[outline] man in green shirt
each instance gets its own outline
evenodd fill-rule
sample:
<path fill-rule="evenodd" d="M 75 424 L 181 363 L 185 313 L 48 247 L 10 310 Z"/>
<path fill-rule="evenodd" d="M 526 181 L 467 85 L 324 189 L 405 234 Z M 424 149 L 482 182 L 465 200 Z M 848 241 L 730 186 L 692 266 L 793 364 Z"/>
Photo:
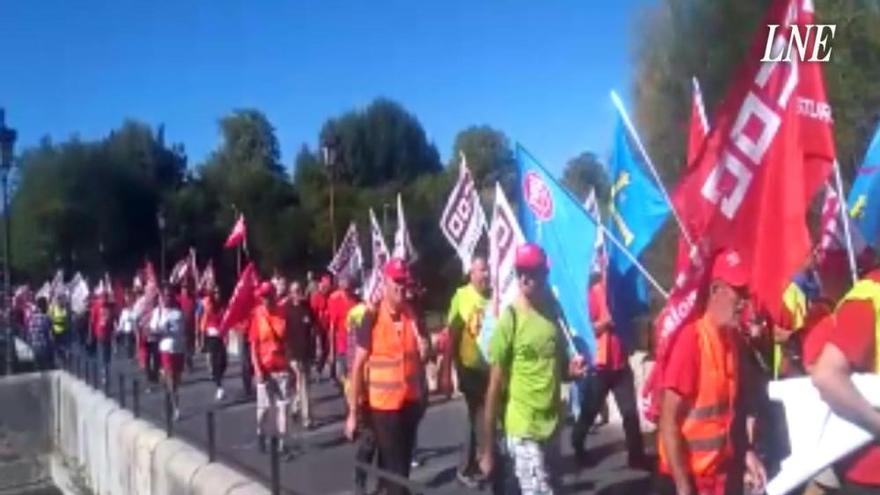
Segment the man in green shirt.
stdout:
<path fill-rule="evenodd" d="M 477 342 L 482 323 L 484 311 L 488 303 L 489 287 L 489 274 L 488 265 L 484 257 L 478 256 L 473 259 L 469 273 L 469 283 L 457 289 L 451 301 L 447 321 L 452 343 L 452 354 L 460 390 L 464 396 L 468 411 L 469 428 L 463 448 L 461 462 L 457 475 L 458 481 L 470 488 L 476 488 L 477 484 L 475 477 L 480 472 L 477 463 L 477 445 L 483 446 L 485 436 L 480 432 L 485 402 L 484 400 L 489 378 L 488 367 L 481 354 Z"/>
<path fill-rule="evenodd" d="M 525 244 L 516 250 L 515 265 L 520 295 L 512 306 L 502 311 L 490 342 L 489 352 L 490 378 L 484 422 L 488 446 L 493 445 L 495 428 L 500 415 L 503 425 L 506 455 L 505 464 L 510 467 L 497 475 L 509 477 L 505 485 L 515 484 L 522 494 L 550 494 L 554 493 L 549 461 L 559 448 L 551 440 L 559 425 L 561 412 L 560 387 L 562 380 L 583 376 L 586 371 L 585 360 L 579 354 L 569 358 L 568 344 L 559 323 L 561 316 L 558 305 L 547 283 L 548 267 L 545 252 L 536 244 Z M 481 453 L 480 466 L 484 475 L 491 476 L 495 470 L 495 453 L 493 448 L 484 448 Z M 507 399 L 502 412 L 500 399 L 502 388 L 507 390 Z"/>

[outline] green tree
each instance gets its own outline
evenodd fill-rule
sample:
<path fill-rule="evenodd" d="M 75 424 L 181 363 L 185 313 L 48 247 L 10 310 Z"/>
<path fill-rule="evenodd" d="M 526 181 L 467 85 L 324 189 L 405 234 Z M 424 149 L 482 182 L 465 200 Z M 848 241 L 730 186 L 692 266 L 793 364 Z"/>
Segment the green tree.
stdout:
<path fill-rule="evenodd" d="M 605 168 L 593 152 L 584 152 L 568 161 L 563 172 L 562 182 L 581 202 L 585 201 L 591 191 L 595 189 L 599 204 L 607 204 L 610 199 L 610 189 L 609 180 Z"/>
<path fill-rule="evenodd" d="M 515 158 L 508 139 L 504 133 L 487 125 L 469 127 L 459 132 L 456 136 L 448 168 L 451 174 L 457 175 L 462 152 L 465 156 L 468 168 L 472 173 L 477 188 L 481 190 L 494 190 L 494 183 L 498 181 L 509 195 L 513 191 L 516 179 L 516 165 Z"/>
<path fill-rule="evenodd" d="M 389 182 L 406 183 L 423 173 L 436 172 L 442 170 L 438 152 L 433 144 L 429 143 L 423 128 L 417 119 L 397 103 L 387 99 L 380 98 L 373 101 L 362 111 L 351 111 L 337 118 L 328 120 L 322 127 L 319 135 L 321 142 L 334 141 L 339 145 L 339 157 L 335 177 L 341 182 L 360 187 L 370 187 L 385 184 Z"/>

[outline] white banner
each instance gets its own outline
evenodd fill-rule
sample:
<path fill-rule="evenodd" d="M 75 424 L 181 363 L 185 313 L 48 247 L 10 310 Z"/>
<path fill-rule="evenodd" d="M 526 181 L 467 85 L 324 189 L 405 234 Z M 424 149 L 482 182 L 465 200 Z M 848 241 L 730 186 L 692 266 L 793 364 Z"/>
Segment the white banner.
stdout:
<path fill-rule="evenodd" d="M 353 221 L 349 227 L 344 238 L 328 268 L 330 272 L 337 276 L 343 274 L 352 276 L 357 274 L 362 270 L 363 262 L 363 257 L 358 237 L 356 225 Z"/>
<path fill-rule="evenodd" d="M 401 195 L 397 193 L 397 218 L 398 216 L 397 229 L 394 238 L 394 247 L 392 256 L 411 264 L 417 260 L 418 256 L 413 246 L 408 230 L 404 213 Z"/>
<path fill-rule="evenodd" d="M 472 176 L 467 168 L 464 154 L 462 153 L 458 179 L 452 190 L 440 220 L 440 227 L 444 235 L 455 250 L 462 262 L 464 273 L 469 270 L 474 251 L 486 226 L 486 220 Z"/>
<path fill-rule="evenodd" d="M 493 295 L 493 303 L 492 310 L 495 316 L 499 315 L 503 308 L 513 302 L 517 294 L 517 288 L 514 264 L 516 247 L 526 242 L 520 226 L 500 185 L 496 182 L 495 193 L 495 200 L 491 225 L 489 231 L 489 260 L 492 279 Z"/>
<path fill-rule="evenodd" d="M 389 258 L 389 252 L 382 231 L 379 226 L 378 222 L 372 209 L 370 209 L 369 213 L 371 225 L 371 234 L 372 262 L 370 275 L 366 281 L 363 292 L 364 301 L 375 302 L 381 298 L 382 275 L 382 271 L 386 262 Z"/>

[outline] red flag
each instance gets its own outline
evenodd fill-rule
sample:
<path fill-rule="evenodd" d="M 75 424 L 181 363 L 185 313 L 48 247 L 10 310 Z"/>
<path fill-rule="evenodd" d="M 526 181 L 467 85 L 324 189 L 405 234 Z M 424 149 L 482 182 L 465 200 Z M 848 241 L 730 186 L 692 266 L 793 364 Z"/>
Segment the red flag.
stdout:
<path fill-rule="evenodd" d="M 245 242 L 246 238 L 246 226 L 244 216 L 240 215 L 228 237 L 224 245 L 225 248 L 233 248 Z"/>
<path fill-rule="evenodd" d="M 812 2 L 801 0 L 775 0 L 753 43 L 751 52 L 717 114 L 715 125 L 690 173 L 683 180 L 675 194 L 675 201 L 679 211 L 684 213 L 695 238 L 706 237 L 713 249 L 729 248 L 740 253 L 750 274 L 750 286 L 758 302 L 774 316 L 781 310 L 782 294 L 791 277 L 807 259 L 811 245 L 806 222 L 807 205 L 829 174 L 836 155 L 830 107 L 827 101 L 820 63 L 798 61 L 794 55 L 789 62 L 761 63 L 770 25 L 779 25 L 773 47 L 773 55 L 786 48 L 790 32 L 813 22 Z M 816 36 L 810 36 L 806 53 L 811 53 Z"/>
<path fill-rule="evenodd" d="M 222 331 L 225 331 L 247 319 L 256 304 L 255 292 L 259 283 L 258 277 L 254 263 L 250 262 L 246 267 L 240 276 L 222 319 L 220 326 Z"/>
<path fill-rule="evenodd" d="M 696 258 L 694 268 L 681 277 L 657 323 L 657 361 L 645 389 L 646 395 L 656 395 L 670 345 L 681 326 L 699 313 L 699 291 L 706 288 L 705 268 L 709 254 L 725 247 L 739 253 L 749 274 L 749 285 L 758 303 L 777 319 L 782 308 L 782 295 L 791 278 L 808 258 L 811 246 L 805 217 L 810 200 L 828 176 L 836 155 L 833 139 L 831 110 L 826 97 L 821 64 L 814 62 L 801 62 L 794 56 L 790 62 L 761 62 L 771 24 L 780 26 L 773 41 L 772 58 L 786 48 L 791 30 L 813 23 L 812 2 L 801 0 L 774 0 L 753 42 L 751 50 L 717 113 L 713 128 L 692 167 L 675 192 L 674 201 L 694 239 L 701 239 L 701 251 Z M 688 287 L 697 289 L 692 303 L 687 304 Z M 812 53 L 815 37 L 810 37 L 806 53 Z"/>

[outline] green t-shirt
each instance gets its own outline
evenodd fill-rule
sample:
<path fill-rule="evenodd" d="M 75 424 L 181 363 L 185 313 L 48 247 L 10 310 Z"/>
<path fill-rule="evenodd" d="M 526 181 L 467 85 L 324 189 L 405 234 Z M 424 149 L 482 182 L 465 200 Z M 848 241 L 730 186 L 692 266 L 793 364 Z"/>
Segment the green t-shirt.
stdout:
<path fill-rule="evenodd" d="M 483 313 L 488 303 L 488 299 L 469 283 L 456 291 L 451 301 L 446 323 L 458 338 L 459 346 L 457 352 L 462 365 L 469 368 L 485 368 L 486 364 L 479 350 L 477 341 L 482 324 Z"/>
<path fill-rule="evenodd" d="M 556 429 L 560 413 L 560 396 L 561 372 L 568 359 L 564 338 L 556 323 L 535 310 L 516 305 L 515 311 L 509 308 L 502 312 L 492 336 L 489 349 L 490 364 L 502 366 L 508 377 L 508 398 L 504 413 L 504 425 L 506 434 L 511 437 L 532 439 L 540 441 L 548 439 Z M 514 317 L 517 322 L 514 330 Z"/>

